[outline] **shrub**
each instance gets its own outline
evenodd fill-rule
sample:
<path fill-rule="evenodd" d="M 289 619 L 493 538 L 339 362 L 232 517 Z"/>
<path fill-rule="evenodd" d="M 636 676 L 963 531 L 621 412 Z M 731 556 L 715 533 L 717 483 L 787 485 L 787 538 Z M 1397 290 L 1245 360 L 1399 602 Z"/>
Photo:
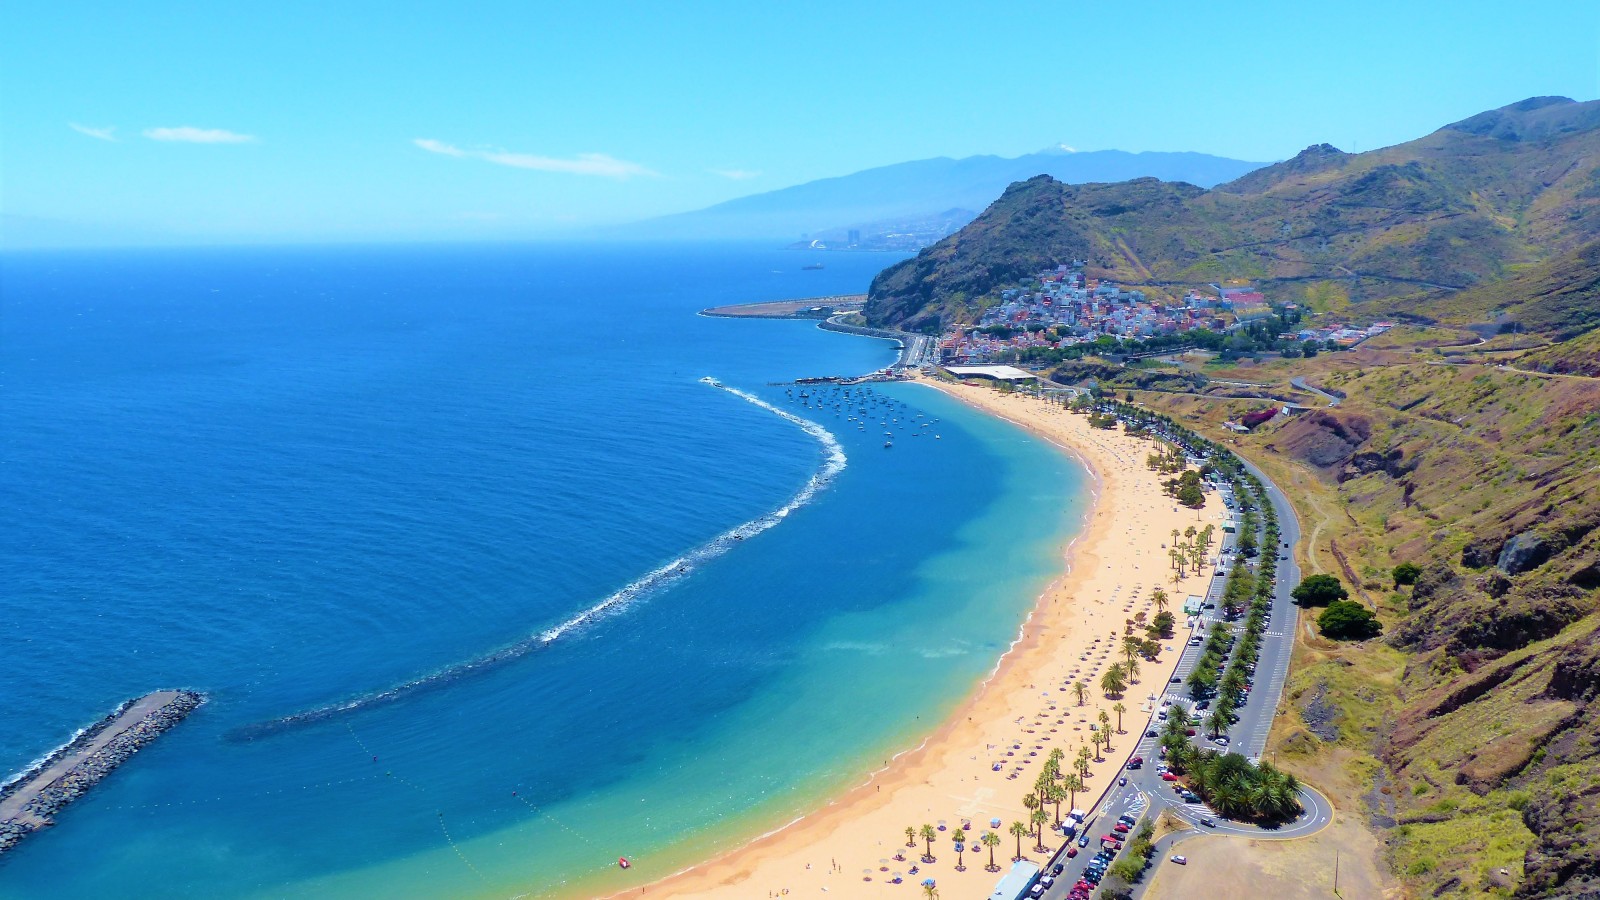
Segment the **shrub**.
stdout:
<path fill-rule="evenodd" d="M 1393 580 L 1396 587 L 1404 585 L 1415 585 L 1421 574 L 1421 568 L 1413 563 L 1407 562 L 1396 565 L 1392 571 Z"/>
<path fill-rule="evenodd" d="M 1291 596 L 1300 606 L 1326 606 L 1334 602 L 1348 599 L 1348 592 L 1339 580 L 1331 575 L 1320 574 L 1307 577 L 1291 591 Z"/>
<path fill-rule="evenodd" d="M 1319 616 L 1317 622 L 1324 636 L 1334 639 L 1364 639 L 1376 636 L 1381 632 L 1381 624 L 1373 613 L 1360 604 L 1352 601 L 1335 600 Z"/>

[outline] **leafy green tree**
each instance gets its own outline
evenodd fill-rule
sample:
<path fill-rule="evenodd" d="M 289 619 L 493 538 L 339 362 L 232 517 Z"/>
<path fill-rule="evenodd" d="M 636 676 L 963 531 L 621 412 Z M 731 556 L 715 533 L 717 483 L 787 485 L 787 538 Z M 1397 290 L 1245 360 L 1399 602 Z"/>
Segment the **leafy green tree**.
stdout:
<path fill-rule="evenodd" d="M 1156 615 L 1152 621 L 1149 630 L 1153 633 L 1163 638 L 1169 638 L 1174 634 L 1175 622 L 1175 617 L 1173 613 L 1163 610 Z"/>
<path fill-rule="evenodd" d="M 1136 881 L 1143 872 L 1143 861 L 1129 855 L 1112 864 L 1107 870 L 1107 875 L 1115 877 L 1130 883 Z"/>
<path fill-rule="evenodd" d="M 1381 624 L 1372 612 L 1359 603 L 1351 601 L 1334 601 L 1319 616 L 1317 622 L 1323 635 L 1336 640 L 1351 639 L 1364 639 L 1374 637 L 1381 633 Z"/>
<path fill-rule="evenodd" d="M 1396 565 L 1392 571 L 1393 581 L 1396 587 L 1416 584 L 1421 575 L 1421 568 L 1410 561 Z"/>
<path fill-rule="evenodd" d="M 1292 598 L 1301 606 L 1327 606 L 1336 601 L 1348 600 L 1349 593 L 1336 577 L 1326 574 L 1310 575 L 1291 591 Z"/>

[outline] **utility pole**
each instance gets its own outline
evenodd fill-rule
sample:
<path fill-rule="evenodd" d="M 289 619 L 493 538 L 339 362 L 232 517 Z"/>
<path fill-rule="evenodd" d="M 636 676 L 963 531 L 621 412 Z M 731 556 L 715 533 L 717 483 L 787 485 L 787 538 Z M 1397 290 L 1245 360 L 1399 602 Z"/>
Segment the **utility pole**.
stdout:
<path fill-rule="evenodd" d="M 1338 886 L 1339 864 L 1339 853 L 1337 849 L 1336 851 L 1334 881 L 1334 886 L 1333 891 L 1335 896 L 1339 896 Z"/>

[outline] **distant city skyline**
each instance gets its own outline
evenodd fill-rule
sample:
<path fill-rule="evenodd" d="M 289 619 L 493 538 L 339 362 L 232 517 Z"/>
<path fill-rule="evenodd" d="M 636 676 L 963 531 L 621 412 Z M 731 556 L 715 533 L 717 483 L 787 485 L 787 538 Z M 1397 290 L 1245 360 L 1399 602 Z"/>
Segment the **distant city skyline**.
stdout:
<path fill-rule="evenodd" d="M 1082 150 L 1188 150 L 1247 160 L 1281 160 L 1316 142 L 1359 152 L 1410 140 L 1454 120 L 1538 94 L 1589 100 L 1600 94 L 1600 9 L 1550 2 L 1456 4 L 1447 15 L 1402 4 L 1355 2 L 1326 10 L 1259 4 L 1200 9 L 1188 4 L 1152 4 L 1135 13 L 1102 5 L 1013 4 L 999 10 L 921 3 L 767 8 L 720 2 L 670 8 L 603 2 L 550 10 L 496 2 L 396 10 L 389 5 L 288 3 L 242 11 L 152 3 L 114 9 L 70 2 L 11 9 L 0 43 L 0 76 L 8 88 L 0 135 L 5 245 L 512 239 L 553 236 L 708 206 L 732 198 L 914 159 L 990 154 L 1013 157 L 1057 145 Z"/>

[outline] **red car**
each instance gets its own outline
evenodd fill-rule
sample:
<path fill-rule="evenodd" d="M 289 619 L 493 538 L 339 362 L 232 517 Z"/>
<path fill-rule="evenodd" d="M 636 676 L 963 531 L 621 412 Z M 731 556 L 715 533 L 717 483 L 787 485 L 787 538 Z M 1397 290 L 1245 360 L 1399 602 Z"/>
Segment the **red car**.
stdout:
<path fill-rule="evenodd" d="M 1161 779 L 1168 782 L 1174 782 L 1178 780 L 1178 776 L 1170 772 L 1162 774 Z"/>
<path fill-rule="evenodd" d="M 1078 848 L 1075 846 L 1068 846 L 1066 854 L 1068 858 L 1072 858 L 1076 856 L 1078 852 Z"/>
<path fill-rule="evenodd" d="M 1140 756 L 1134 756 L 1129 761 L 1129 768 L 1136 768 L 1143 765 L 1144 759 Z"/>
<path fill-rule="evenodd" d="M 1119 822 L 1112 829 L 1119 834 L 1125 834 L 1131 829 L 1126 824 Z"/>

